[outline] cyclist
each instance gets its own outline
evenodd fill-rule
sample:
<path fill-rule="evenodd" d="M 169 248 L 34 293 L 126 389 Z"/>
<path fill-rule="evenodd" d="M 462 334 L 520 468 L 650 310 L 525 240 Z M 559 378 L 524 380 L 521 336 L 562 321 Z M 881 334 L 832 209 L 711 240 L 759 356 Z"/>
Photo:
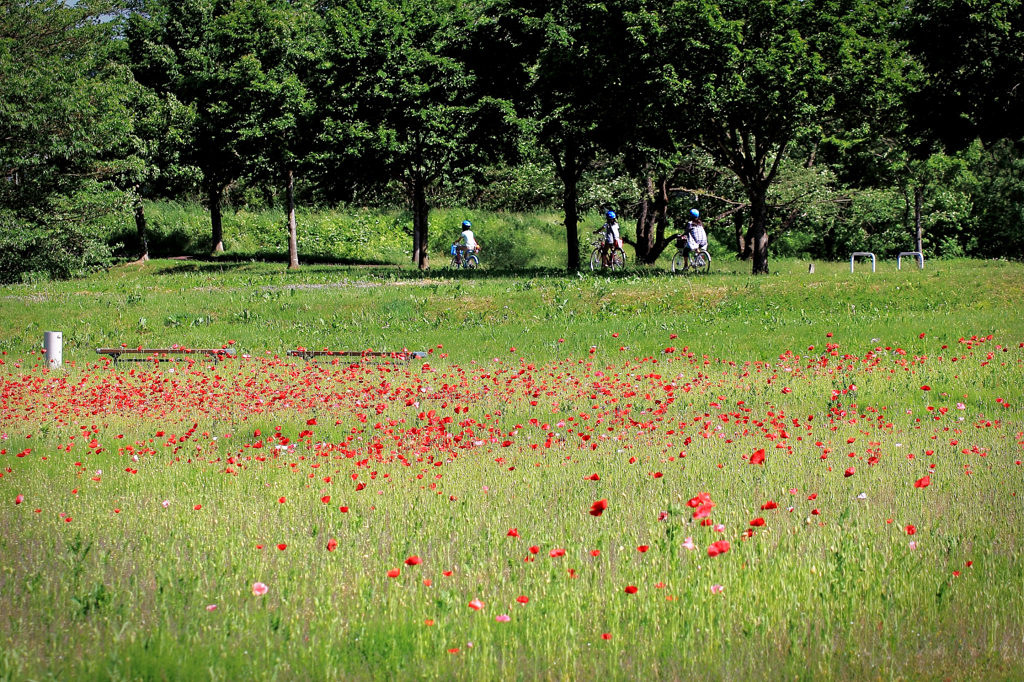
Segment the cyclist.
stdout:
<path fill-rule="evenodd" d="M 599 229 L 594 231 L 593 234 L 599 234 L 603 232 L 604 237 L 601 249 L 602 263 L 605 268 L 609 265 L 609 256 L 612 249 L 617 248 L 622 249 L 623 242 L 620 236 L 617 217 L 614 211 L 608 211 L 606 214 L 607 221 Z"/>
<path fill-rule="evenodd" d="M 683 248 L 684 254 L 684 268 L 689 268 L 689 256 L 691 252 L 695 252 L 700 249 L 706 250 L 708 245 L 706 232 L 698 210 L 694 208 L 689 210 L 689 215 L 692 219 L 688 221 L 685 227 L 685 233 L 686 241 Z"/>
<path fill-rule="evenodd" d="M 461 224 L 462 230 L 461 235 L 462 243 L 456 247 L 460 262 L 464 259 L 467 253 L 474 253 L 480 251 L 479 246 L 475 239 L 475 236 L 472 230 L 472 225 L 470 221 L 466 220 Z"/>

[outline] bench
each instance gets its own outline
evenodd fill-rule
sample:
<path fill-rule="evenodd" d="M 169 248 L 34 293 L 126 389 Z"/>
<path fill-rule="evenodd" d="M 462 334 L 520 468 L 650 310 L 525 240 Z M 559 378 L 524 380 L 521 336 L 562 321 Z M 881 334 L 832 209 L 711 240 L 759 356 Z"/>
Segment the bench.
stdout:
<path fill-rule="evenodd" d="M 298 357 L 309 360 L 319 357 L 341 357 L 365 359 L 378 358 L 410 361 L 414 359 L 426 359 L 428 355 L 425 351 L 409 351 L 405 349 L 398 351 L 375 351 L 371 350 L 357 351 L 348 350 L 336 351 L 325 349 L 317 351 L 301 348 L 286 351 L 287 356 Z"/>
<path fill-rule="evenodd" d="M 155 349 L 138 347 L 134 348 L 120 347 L 122 348 L 97 348 L 96 352 L 101 355 L 105 355 L 111 357 L 115 363 L 122 362 L 169 362 L 177 359 L 167 356 L 204 356 L 208 359 L 217 362 L 223 359 L 237 357 L 233 348 L 206 349 L 176 348 L 165 348 Z M 131 355 L 140 357 L 122 358 L 123 355 Z"/>

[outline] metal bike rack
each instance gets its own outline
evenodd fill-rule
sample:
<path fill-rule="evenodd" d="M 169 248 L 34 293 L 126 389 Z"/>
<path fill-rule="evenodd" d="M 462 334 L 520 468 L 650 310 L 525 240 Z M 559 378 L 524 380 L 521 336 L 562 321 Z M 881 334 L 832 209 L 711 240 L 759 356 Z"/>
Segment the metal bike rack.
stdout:
<path fill-rule="evenodd" d="M 855 257 L 870 257 L 872 264 L 872 273 L 876 272 L 876 258 L 874 254 L 870 252 L 854 252 L 850 258 L 850 270 L 852 274 L 854 270 Z"/>
<path fill-rule="evenodd" d="M 912 256 L 918 261 L 919 269 L 923 270 L 924 266 L 924 258 L 922 252 L 901 252 L 898 254 L 897 265 L 898 270 L 902 269 L 901 268 L 901 263 L 902 257 L 907 256 Z"/>

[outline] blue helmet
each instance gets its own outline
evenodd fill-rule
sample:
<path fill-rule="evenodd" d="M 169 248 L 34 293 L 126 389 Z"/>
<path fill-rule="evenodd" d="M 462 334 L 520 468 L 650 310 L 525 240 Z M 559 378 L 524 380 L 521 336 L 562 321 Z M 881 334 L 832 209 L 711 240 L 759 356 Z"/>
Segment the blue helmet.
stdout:
<path fill-rule="evenodd" d="M 613 220 L 616 219 L 616 215 L 614 211 L 608 211 L 606 215 L 606 216 L 609 220 Z"/>
<path fill-rule="evenodd" d="M 689 213 L 693 218 L 698 219 L 700 218 L 700 214 L 698 210 L 694 208 L 689 211 Z"/>
<path fill-rule="evenodd" d="M 462 227 L 466 229 L 470 229 L 472 226 L 470 221 L 466 220 L 462 222 Z"/>

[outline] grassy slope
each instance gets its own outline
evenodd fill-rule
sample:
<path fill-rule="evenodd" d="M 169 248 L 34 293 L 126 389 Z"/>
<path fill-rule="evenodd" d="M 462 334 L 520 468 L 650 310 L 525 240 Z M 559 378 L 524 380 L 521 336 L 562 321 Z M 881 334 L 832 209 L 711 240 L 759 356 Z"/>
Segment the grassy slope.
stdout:
<path fill-rule="evenodd" d="M 435 271 L 424 277 L 407 269 L 307 266 L 292 274 L 273 264 L 154 261 L 145 266 L 125 266 L 86 281 L 7 287 L 0 294 L 6 326 L 0 333 L 0 349 L 15 353 L 39 347 L 43 330 L 63 330 L 66 356 L 79 361 L 93 359 L 92 348 L 119 344 L 157 346 L 176 343 L 194 347 L 219 346 L 232 338 L 243 351 L 278 353 L 294 346 L 385 349 L 422 347 L 447 342 L 460 361 L 486 357 L 515 345 L 535 358 L 563 357 L 595 345 L 608 350 L 613 332 L 629 332 L 632 342 L 645 352 L 661 343 L 666 331 L 677 333 L 685 343 L 723 358 L 766 359 L 788 349 L 797 350 L 831 331 L 861 347 L 877 337 L 888 343 L 904 342 L 922 332 L 950 342 L 965 334 L 995 334 L 1020 339 L 1024 325 L 1016 311 L 1024 284 L 1024 268 L 1009 263 L 965 261 L 930 263 L 928 269 L 899 271 L 884 262 L 876 274 L 860 271 L 852 276 L 843 264 L 818 264 L 815 275 L 807 275 L 805 264 L 794 261 L 775 262 L 772 277 L 750 278 L 741 263 L 718 266 L 714 275 L 699 279 L 673 277 L 657 270 L 628 272 L 615 278 L 584 276 L 572 279 L 547 271 L 502 274 Z"/>
<path fill-rule="evenodd" d="M 1021 361 L 1024 321 L 1018 313 L 1024 268 L 1006 263 L 929 263 L 928 270 L 850 274 L 844 265 L 775 264 L 778 275 L 752 280 L 736 266 L 699 280 L 635 273 L 616 278 L 432 273 L 314 266 L 289 274 L 272 265 L 159 261 L 78 282 L 4 288 L 0 298 L 5 326 L 0 335 L 10 407 L 5 408 L 3 465 L 15 469 L 0 481 L 0 634 L 0 676 L 157 679 L 238 678 L 536 678 L 887 679 L 1018 679 L 1021 675 L 1022 595 L 1020 487 Z M 760 440 L 739 436 L 733 444 L 696 439 L 686 460 L 675 459 L 679 436 L 625 428 L 617 414 L 601 411 L 625 439 L 592 453 L 568 443 L 537 454 L 526 447 L 539 436 L 528 429 L 509 450 L 465 456 L 444 469 L 440 496 L 426 491 L 395 461 L 377 465 L 397 482 L 355 494 L 349 482 L 315 486 L 266 462 L 236 477 L 222 475 L 224 463 L 171 466 L 162 443 L 127 476 L 112 433 L 145 443 L 155 429 L 232 432 L 235 445 L 203 445 L 221 456 L 279 424 L 294 441 L 310 412 L 320 415 L 316 438 L 341 443 L 358 423 L 350 402 L 318 406 L 319 386 L 341 368 L 226 365 L 218 369 L 232 386 L 253 379 L 300 390 L 303 407 L 254 412 L 250 400 L 213 414 L 195 405 L 196 390 L 168 396 L 165 419 L 113 408 L 75 421 L 96 424 L 105 453 L 74 452 L 15 460 L 10 454 L 28 446 L 49 453 L 77 430 L 47 426 L 46 392 L 72 395 L 75 383 L 115 379 L 90 350 L 102 344 L 220 346 L 232 339 L 240 350 L 264 357 L 292 347 L 434 348 L 434 375 L 466 376 L 479 431 L 588 411 L 590 388 L 559 381 L 540 407 L 482 392 L 484 366 L 577 375 L 583 361 L 617 372 L 654 370 L 645 357 L 663 357 L 660 374 L 685 376 L 695 387 L 666 416 L 688 422 L 744 401 L 756 419 L 816 415 L 815 437 L 835 447 L 829 462 L 807 438 L 789 457 L 771 449 L 764 470 L 743 462 Z M 778 362 L 786 350 L 816 357 L 828 341 L 859 358 L 875 347 L 902 347 L 932 359 L 905 368 L 886 354 L 885 369 L 810 370 L 783 396 L 749 360 Z M 46 328 L 64 330 L 68 387 L 15 392 L 24 375 L 41 377 L 32 354 Z M 961 453 L 921 410 L 929 400 L 942 407 L 967 402 L 963 441 L 987 450 L 988 459 Z M 829 392 L 855 383 L 861 409 L 883 410 L 894 427 L 877 431 L 830 414 Z M 727 536 L 694 525 L 683 501 L 702 489 L 713 493 Z M 933 360 L 971 334 L 996 337 L 961 366 Z M 660 381 L 638 382 L 634 417 L 650 420 Z M 745 544 L 736 535 L 757 514 L 768 518 L 767 530 Z M 425 559 L 393 582 L 382 575 L 412 553 Z M 720 536 L 733 540 L 731 554 L 709 560 L 703 549 Z M 688 346 L 697 356 L 665 365 L 663 348 Z M 341 373 L 329 380 L 360 389 L 380 380 Z M 924 492 L 908 485 L 936 461 L 935 483 Z M 417 409 L 394 404 L 381 416 L 415 422 Z M 584 512 L 600 496 L 613 502 L 599 521 Z M 908 552 L 905 523 L 916 523 L 921 549 Z M 869 468 L 864 447 L 878 441 L 883 463 Z M 1013 348 L 986 367 L 982 355 L 998 344 Z M 1001 417 L 999 428 L 974 428 L 979 413 Z M 842 477 L 848 447 L 857 453 L 855 477 Z M 247 594 L 257 578 L 272 586 L 265 600 Z M 769 497 L 797 510 L 758 511 Z M 284 542 L 288 550 L 255 552 L 252 544 Z M 534 542 L 544 549 L 533 565 L 521 560 Z M 476 595 L 489 604 L 479 615 L 464 607 Z M 416 374 L 387 378 L 398 386 L 416 385 Z M 327 535 L 342 543 L 334 555 L 322 551 Z M 684 534 L 700 544 L 694 554 L 680 548 Z M 568 548 L 564 562 L 546 557 L 552 547 Z M 94 468 L 105 470 L 101 485 L 87 480 Z M 25 507 L 9 504 L 16 491 L 27 495 Z M 344 479 L 353 467 L 342 460 L 335 475 Z M 512 525 L 524 536 L 519 542 L 504 537 Z M 62 524 L 56 511 L 65 509 L 76 521 Z M 529 607 L 514 604 L 518 593 L 531 596 Z M 621 591 L 627 583 L 641 587 L 632 598 Z M 625 402 L 622 382 L 609 389 Z"/>

